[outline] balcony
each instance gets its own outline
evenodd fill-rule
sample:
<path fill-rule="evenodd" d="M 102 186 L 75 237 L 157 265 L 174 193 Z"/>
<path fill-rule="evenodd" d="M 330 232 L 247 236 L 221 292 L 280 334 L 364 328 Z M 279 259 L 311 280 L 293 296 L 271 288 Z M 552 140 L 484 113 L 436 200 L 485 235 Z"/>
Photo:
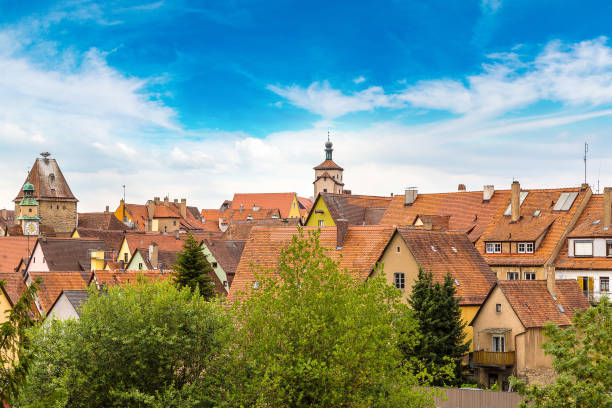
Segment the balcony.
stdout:
<path fill-rule="evenodd" d="M 500 352 L 478 351 L 473 352 L 472 360 L 473 364 L 477 365 L 488 366 L 510 366 L 514 365 L 515 361 L 515 355 L 514 351 L 508 352 Z"/>

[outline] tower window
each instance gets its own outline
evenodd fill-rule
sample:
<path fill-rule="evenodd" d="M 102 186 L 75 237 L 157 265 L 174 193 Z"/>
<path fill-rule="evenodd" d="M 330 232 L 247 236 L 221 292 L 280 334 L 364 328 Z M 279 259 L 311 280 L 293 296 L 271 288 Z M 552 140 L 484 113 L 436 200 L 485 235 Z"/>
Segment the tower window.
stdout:
<path fill-rule="evenodd" d="M 30 207 L 28 210 L 31 214 L 32 210 Z"/>
<path fill-rule="evenodd" d="M 327 189 L 323 189 L 323 192 L 327 192 Z"/>

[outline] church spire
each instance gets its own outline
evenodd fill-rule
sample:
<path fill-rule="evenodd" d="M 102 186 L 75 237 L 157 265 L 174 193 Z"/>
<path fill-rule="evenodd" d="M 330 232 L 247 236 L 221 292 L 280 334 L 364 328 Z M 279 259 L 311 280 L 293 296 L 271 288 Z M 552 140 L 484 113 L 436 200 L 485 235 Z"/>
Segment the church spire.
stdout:
<path fill-rule="evenodd" d="M 330 140 L 330 133 L 328 129 L 328 140 L 325 144 L 326 161 L 327 160 L 332 160 L 332 154 L 333 150 L 332 146 L 333 146 L 332 142 Z"/>

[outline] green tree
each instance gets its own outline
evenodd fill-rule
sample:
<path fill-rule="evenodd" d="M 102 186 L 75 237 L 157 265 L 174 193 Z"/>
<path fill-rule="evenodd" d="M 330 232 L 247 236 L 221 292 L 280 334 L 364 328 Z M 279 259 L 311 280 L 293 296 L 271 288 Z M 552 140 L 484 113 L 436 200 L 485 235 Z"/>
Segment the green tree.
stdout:
<path fill-rule="evenodd" d="M 525 397 L 525 401 L 521 403 L 521 407 L 548 408 L 612 408 L 612 307 L 608 299 L 603 297 L 597 306 L 574 313 L 573 326 L 561 328 L 551 323 L 545 327 L 544 334 L 548 339 L 543 346 L 546 353 L 554 357 L 553 367 L 558 375 L 553 384 L 544 386 L 532 385 L 528 387 L 524 382 L 516 378 L 511 379 L 512 387 Z"/>
<path fill-rule="evenodd" d="M 409 299 L 409 303 L 418 322 L 419 331 L 421 335 L 419 344 L 415 348 L 405 349 L 408 358 L 416 358 L 422 362 L 422 366 L 433 372 L 448 373 L 446 368 L 451 361 L 456 368 L 451 376 L 443 375 L 437 375 L 433 383 L 437 385 L 459 385 L 461 380 L 461 360 L 469 350 L 469 345 L 464 330 L 466 323 L 462 321 L 459 303 L 451 274 L 447 274 L 443 284 L 433 281 L 432 273 L 421 269 Z"/>
<path fill-rule="evenodd" d="M 0 404 L 4 401 L 9 401 L 17 395 L 17 390 L 24 381 L 31 364 L 29 353 L 31 346 L 30 340 L 26 333 L 27 329 L 34 326 L 37 321 L 34 299 L 38 290 L 39 280 L 28 287 L 9 311 L 0 311 L 6 319 L 0 326 Z M 0 286 L 4 286 L 6 282 L 0 280 Z"/>
<path fill-rule="evenodd" d="M 214 273 L 213 268 L 207 260 L 198 242 L 190 232 L 183 245 L 183 249 L 178 255 L 176 262 L 173 266 L 175 273 L 175 282 L 181 287 L 188 287 L 192 290 L 197 290 L 207 300 L 215 297 L 214 287 L 214 283 L 210 275 Z"/>
<path fill-rule="evenodd" d="M 197 293 L 186 288 L 180 289 L 170 282 L 149 283 L 142 279 L 136 283 L 123 287 L 116 286 L 101 294 L 90 287 L 89 297 L 78 320 L 54 321 L 34 331 L 31 336 L 35 344 L 35 362 L 20 395 L 20 406 L 41 407 L 207 407 L 217 405 L 214 389 L 216 389 L 214 369 L 216 359 L 222 352 L 230 323 L 220 303 L 207 301 Z"/>
<path fill-rule="evenodd" d="M 401 303 L 398 291 L 388 285 L 381 276 L 363 282 L 353 277 L 328 256 L 325 249 L 320 246 L 318 233 L 309 233 L 306 238 L 300 229 L 299 236 L 294 236 L 291 244 L 281 251 L 278 267 L 268 271 L 257 270 L 258 283 L 243 300 L 236 301 L 233 308 L 238 325 L 232 348 L 234 352 L 228 366 L 226 406 L 247 407 L 425 407 L 434 406 L 431 395 L 420 389 L 417 377 L 407 372 L 398 345 L 411 330 L 412 320 L 406 306 Z"/>

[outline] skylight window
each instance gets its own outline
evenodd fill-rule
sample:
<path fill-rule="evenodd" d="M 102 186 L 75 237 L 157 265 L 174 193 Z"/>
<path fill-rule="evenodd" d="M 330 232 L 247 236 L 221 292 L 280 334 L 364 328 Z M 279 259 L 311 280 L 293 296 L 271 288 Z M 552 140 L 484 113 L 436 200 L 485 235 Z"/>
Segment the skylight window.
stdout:
<path fill-rule="evenodd" d="M 454 279 L 454 284 L 455 282 L 456 286 L 460 286 L 460 284 L 458 280 L 456 279 Z"/>
<path fill-rule="evenodd" d="M 431 245 L 431 247 L 432 251 L 436 252 L 438 250 L 434 247 L 436 246 Z"/>
<path fill-rule="evenodd" d="M 562 305 L 560 304 L 557 305 L 559 310 L 561 313 L 565 313 L 565 311 Z"/>
<path fill-rule="evenodd" d="M 520 194 L 520 201 L 519 206 L 521 206 L 526 198 L 529 192 L 527 191 L 521 191 Z M 511 210 L 512 204 L 509 204 L 504 214 L 506 216 L 510 216 L 511 214 L 512 208 Z"/>
<path fill-rule="evenodd" d="M 578 192 L 563 192 L 559 197 L 552 211 L 567 211 L 570 209 L 578 194 Z"/>
<path fill-rule="evenodd" d="M 536 210 L 533 215 L 535 217 L 539 217 L 541 214 L 541 210 Z"/>
<path fill-rule="evenodd" d="M 457 253 L 457 249 L 453 246 L 451 248 L 453 252 Z"/>
<path fill-rule="evenodd" d="M 598 225 L 600 222 L 600 220 L 596 220 L 591 224 L 596 225 Z"/>

